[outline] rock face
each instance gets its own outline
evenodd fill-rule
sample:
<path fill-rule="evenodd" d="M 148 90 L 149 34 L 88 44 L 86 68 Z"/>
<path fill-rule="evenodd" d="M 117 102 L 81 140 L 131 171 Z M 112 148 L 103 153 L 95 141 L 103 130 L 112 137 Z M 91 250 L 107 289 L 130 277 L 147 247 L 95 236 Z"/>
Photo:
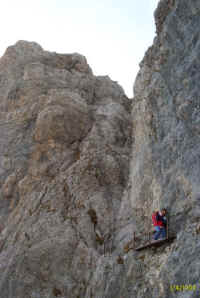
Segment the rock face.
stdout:
<path fill-rule="evenodd" d="M 199 284 L 200 268 L 199 264 L 200 248 L 199 226 L 200 214 L 200 161 L 199 157 L 200 125 L 200 101 L 199 94 L 200 64 L 199 55 L 200 39 L 198 27 L 200 20 L 200 2 L 193 0 L 189 1 L 181 0 L 161 0 L 155 13 L 155 19 L 157 27 L 157 34 L 153 46 L 149 48 L 141 64 L 134 88 L 135 98 L 132 112 L 133 118 L 133 133 L 134 139 L 131 164 L 131 183 L 130 200 L 138 230 L 143 231 L 149 226 L 151 213 L 155 210 L 164 207 L 168 209 L 170 216 L 170 231 L 178 236 L 176 240 L 171 246 L 163 246 L 156 251 L 148 250 L 140 253 L 136 258 L 142 258 L 143 282 L 141 287 L 138 278 L 135 297 L 199 297 Z M 181 285 L 196 285 L 196 290 L 185 290 L 181 289 Z M 174 285 L 180 286 L 175 290 Z"/>
<path fill-rule="evenodd" d="M 0 223 L 2 227 L 0 258 L 0 298 L 41 298 L 45 297 L 80 298 L 138 298 L 199 297 L 200 255 L 200 165 L 199 153 L 200 133 L 200 108 L 199 91 L 200 45 L 199 30 L 200 3 L 196 0 L 161 0 L 155 13 L 157 33 L 153 46 L 149 48 L 143 60 L 135 84 L 131 115 L 130 100 L 125 96 L 121 87 L 107 77 L 95 77 L 83 56 L 77 54 L 63 55 L 45 52 L 39 45 L 20 41 L 8 49 L 0 61 L 0 136 L 0 157 L 1 187 L 0 199 L 1 213 Z M 133 232 L 136 232 L 136 243 L 140 243 L 137 233 L 150 231 L 152 211 L 166 207 L 170 215 L 170 233 L 176 235 L 174 242 L 139 252 L 131 250 Z"/>
<path fill-rule="evenodd" d="M 105 250 L 115 250 L 113 240 L 116 233 L 116 221 L 123 193 L 128 181 L 129 171 L 129 160 L 131 145 L 131 124 L 130 101 L 125 95 L 122 88 L 107 77 L 95 77 L 83 56 L 78 54 L 62 55 L 46 52 L 36 43 L 21 41 L 9 48 L 0 61 L 0 133 L 1 137 L 0 152 L 1 191 L 0 195 L 1 213 L 0 222 L 2 226 L 0 264 L 0 298 L 13 297 L 17 298 L 28 297 L 85 297 L 93 294 L 89 284 L 99 260 L 103 258 L 105 240 L 106 244 Z"/>

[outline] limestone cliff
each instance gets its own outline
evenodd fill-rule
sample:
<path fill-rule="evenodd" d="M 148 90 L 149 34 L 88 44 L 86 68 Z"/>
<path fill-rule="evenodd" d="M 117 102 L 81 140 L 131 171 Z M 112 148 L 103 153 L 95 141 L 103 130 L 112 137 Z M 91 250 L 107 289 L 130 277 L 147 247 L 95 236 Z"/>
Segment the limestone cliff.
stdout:
<path fill-rule="evenodd" d="M 78 298 L 138 298 L 199 297 L 200 287 L 199 279 L 200 273 L 200 160 L 199 156 L 200 130 L 200 102 L 199 98 L 200 40 L 199 26 L 200 20 L 200 3 L 196 0 L 161 0 L 155 13 L 157 35 L 152 46 L 148 49 L 142 62 L 134 87 L 134 96 L 132 103 L 125 95 L 122 88 L 108 77 L 95 77 L 83 56 L 76 54 L 61 55 L 44 51 L 38 44 L 21 41 L 8 49 L 0 61 L 0 159 L 1 187 L 0 198 L 1 214 L 0 222 L 2 229 L 0 240 L 0 298 L 41 298 L 45 297 Z M 166 207 L 170 215 L 170 233 L 176 235 L 174 242 L 139 252 L 131 249 L 133 234 L 151 230 L 151 211 Z M 191 285 L 193 289 L 184 289 L 183 285 Z"/>
<path fill-rule="evenodd" d="M 116 233 L 116 222 L 124 190 L 127 184 L 129 173 L 129 159 L 131 146 L 131 132 L 130 101 L 125 95 L 122 88 L 108 77 L 95 77 L 83 56 L 76 54 L 61 55 L 44 51 L 38 44 L 20 41 L 16 45 L 9 47 L 0 61 L 0 133 L 1 137 L 0 152 L 1 191 L 0 195 L 1 215 L 0 221 L 2 225 L 0 263 L 0 297 L 78 297 L 93 295 L 88 285 L 99 261 L 107 250 L 111 251 L 115 249 L 113 240 Z"/>
<path fill-rule="evenodd" d="M 200 255 L 200 172 L 199 144 L 200 140 L 200 100 L 199 95 L 200 61 L 199 51 L 200 45 L 199 25 L 200 19 L 200 1 L 170 0 L 161 0 L 155 13 L 157 33 L 153 46 L 149 48 L 141 64 L 134 88 L 135 94 L 132 113 L 133 123 L 133 133 L 134 141 L 132 150 L 131 171 L 131 189 L 129 199 L 133 212 L 136 226 L 139 231 L 145 231 L 149 225 L 151 211 L 164 207 L 168 209 L 170 216 L 170 232 L 177 235 L 176 241 L 170 246 L 164 246 L 156 250 L 150 249 L 135 255 L 135 259 L 138 259 L 137 264 L 141 269 L 139 278 L 134 276 L 134 265 L 129 265 L 133 272 L 132 281 L 136 288 L 131 288 L 132 294 L 125 297 L 198 297 L 200 289 L 199 279 L 200 273 L 199 259 Z M 191 285 L 196 286 L 196 290 L 184 290 L 182 285 Z M 175 290 L 176 285 L 180 287 Z"/>

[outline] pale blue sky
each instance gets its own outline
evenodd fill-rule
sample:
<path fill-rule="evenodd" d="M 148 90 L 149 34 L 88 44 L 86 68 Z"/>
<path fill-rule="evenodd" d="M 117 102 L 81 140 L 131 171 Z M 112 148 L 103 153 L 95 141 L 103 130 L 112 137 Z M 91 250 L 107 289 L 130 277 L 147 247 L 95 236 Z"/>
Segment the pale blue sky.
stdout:
<path fill-rule="evenodd" d="M 92 68 L 95 75 L 109 75 L 111 79 L 117 81 L 122 86 L 129 97 L 133 97 L 133 84 L 136 75 L 139 69 L 138 64 L 142 59 L 146 50 L 152 44 L 155 33 L 155 29 L 153 17 L 153 12 L 157 6 L 158 0 L 73 0 L 21 0 L 17 1 L 9 0 L 1 1 L 0 8 L 0 24 L 1 32 L 0 55 L 4 53 L 6 48 L 20 40 L 25 40 L 38 42 L 45 50 L 61 53 L 70 53 L 77 52 L 86 56 L 88 62 Z"/>

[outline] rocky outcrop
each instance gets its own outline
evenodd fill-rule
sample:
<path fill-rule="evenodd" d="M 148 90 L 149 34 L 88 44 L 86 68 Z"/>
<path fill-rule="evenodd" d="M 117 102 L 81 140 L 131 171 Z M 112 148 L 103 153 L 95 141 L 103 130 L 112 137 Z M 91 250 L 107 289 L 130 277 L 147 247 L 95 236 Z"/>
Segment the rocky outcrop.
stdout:
<path fill-rule="evenodd" d="M 137 264 L 141 264 L 142 280 L 133 273 L 131 282 L 136 283 L 136 291 L 132 286 L 129 297 L 199 297 L 199 277 L 200 273 L 199 260 L 200 247 L 199 228 L 200 211 L 199 200 L 200 189 L 199 131 L 200 108 L 199 93 L 199 32 L 198 28 L 200 9 L 200 4 L 196 1 L 189 1 L 179 0 L 173 1 L 161 0 L 155 13 L 157 33 L 153 46 L 149 48 L 141 64 L 134 88 L 135 95 L 132 113 L 133 121 L 133 133 L 134 139 L 131 164 L 131 189 L 129 199 L 133 212 L 137 231 L 147 231 L 151 221 L 150 216 L 153 211 L 164 207 L 168 209 L 170 216 L 170 232 L 178 236 L 175 242 L 169 246 L 163 246 L 156 250 L 149 250 L 136 254 Z M 190 286 L 196 286 L 196 290 L 183 289 L 183 285 Z M 176 290 L 173 286 L 178 286 Z"/>
<path fill-rule="evenodd" d="M 199 297 L 200 255 L 200 203 L 199 122 L 200 116 L 199 89 L 199 25 L 200 3 L 195 0 L 161 0 L 155 13 L 157 33 L 153 46 L 148 49 L 142 62 L 134 87 L 134 98 L 132 102 L 132 116 L 130 112 L 130 100 L 125 96 L 121 87 L 107 77 L 95 77 L 83 56 L 78 54 L 62 55 L 46 52 L 38 44 L 21 41 L 8 49 L 0 61 L 0 166 L 1 180 L 0 207 L 1 240 L 0 261 L 0 297 L 17 298 L 29 297 L 98 298 Z M 151 230 L 151 212 L 166 207 L 170 215 L 170 233 L 177 236 L 173 242 L 139 252 L 132 250 L 134 231 L 139 244 L 138 234 Z"/>
<path fill-rule="evenodd" d="M 130 100 L 125 96 L 123 89 L 108 77 L 95 77 L 83 56 L 77 54 L 63 55 L 45 52 L 38 44 L 20 41 L 16 45 L 9 47 L 0 61 L 0 133 L 1 137 L 0 150 L 1 192 L 0 196 L 1 212 L 0 222 L 2 226 L 0 264 L 0 296 L 20 298 L 25 297 L 85 297 L 93 294 L 89 283 L 99 260 L 103 258 L 105 252 L 115 249 L 113 242 L 116 232 L 116 221 L 123 193 L 128 181 L 131 138 Z"/>

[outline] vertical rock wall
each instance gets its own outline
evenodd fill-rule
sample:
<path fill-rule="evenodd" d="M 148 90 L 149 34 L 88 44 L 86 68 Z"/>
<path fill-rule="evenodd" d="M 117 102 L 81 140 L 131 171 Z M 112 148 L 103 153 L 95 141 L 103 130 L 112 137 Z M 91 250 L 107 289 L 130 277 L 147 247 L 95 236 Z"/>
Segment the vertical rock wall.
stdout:
<path fill-rule="evenodd" d="M 200 68 L 200 36 L 199 32 L 200 18 L 200 2 L 193 0 L 189 1 L 179 0 L 172 1 L 166 0 L 161 0 L 155 13 L 157 33 L 153 46 L 148 49 L 143 60 L 140 65 L 140 69 L 134 87 L 135 94 L 132 113 L 133 121 L 133 135 L 134 139 L 131 164 L 131 191 L 130 200 L 137 223 L 137 229 L 142 232 L 149 228 L 150 219 L 152 211 L 165 207 L 169 211 L 170 219 L 170 232 L 177 235 L 177 240 L 170 246 L 164 246 L 154 252 L 150 249 L 143 252 L 143 257 L 146 285 L 143 284 L 143 290 L 148 291 L 136 295 L 136 297 L 148 297 L 149 290 L 149 297 L 198 297 L 200 288 L 199 283 L 200 269 L 199 265 L 200 247 L 199 229 L 200 225 L 200 133 L 200 103 L 199 90 Z M 174 290 L 171 286 L 180 285 L 196 285 L 196 290 Z"/>
<path fill-rule="evenodd" d="M 125 96 L 121 87 L 107 77 L 95 77 L 83 56 L 78 54 L 62 55 L 46 52 L 36 43 L 19 42 L 8 49 L 0 61 L 0 156 L 1 190 L 0 197 L 1 215 L 0 222 L 2 226 L 0 260 L 0 297 L 5 298 L 41 297 L 86 298 L 138 298 L 199 297 L 200 255 L 200 145 L 200 102 L 199 98 L 200 54 L 200 3 L 196 0 L 161 0 L 155 13 L 157 33 L 153 46 L 148 49 L 142 62 L 134 87 L 135 95 L 132 104 L 132 116 L 130 112 L 130 100 Z M 151 211 L 166 207 L 170 215 L 170 233 L 176 235 L 176 239 L 172 244 L 137 252 L 131 249 L 133 234 L 151 230 Z"/>
<path fill-rule="evenodd" d="M 76 54 L 61 55 L 44 51 L 38 44 L 21 41 L 9 48 L 0 61 L 0 157 L 1 187 L 0 198 L 1 214 L 0 221 L 2 228 L 0 262 L 0 298 L 13 297 L 18 298 L 27 297 L 91 297 L 93 289 L 90 289 L 89 284 L 98 264 L 98 260 L 103 258 L 104 253 L 114 251 L 114 239 L 116 232 L 116 220 L 123 193 L 128 181 L 129 171 L 129 160 L 131 145 L 131 128 L 130 101 L 125 95 L 122 88 L 108 77 L 95 77 L 83 56 Z"/>

